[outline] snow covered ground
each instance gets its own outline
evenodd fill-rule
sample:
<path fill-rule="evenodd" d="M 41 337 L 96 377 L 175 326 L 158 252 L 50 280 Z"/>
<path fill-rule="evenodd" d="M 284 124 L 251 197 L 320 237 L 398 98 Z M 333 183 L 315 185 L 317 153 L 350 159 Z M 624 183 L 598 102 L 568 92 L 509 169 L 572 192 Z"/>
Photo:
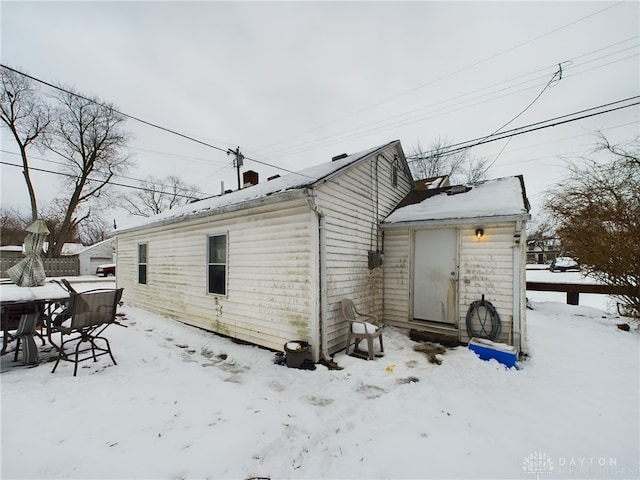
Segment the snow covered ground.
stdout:
<path fill-rule="evenodd" d="M 439 366 L 428 362 L 424 355 L 413 350 L 406 332 L 388 327 L 384 332 L 385 356 L 370 362 L 337 353 L 335 359 L 344 370 L 297 370 L 274 364 L 274 352 L 232 341 L 126 305 L 127 328 L 111 327 L 107 330 L 118 364 L 113 367 L 105 357 L 82 364 L 77 377 L 72 376 L 73 365 L 64 363 L 51 375 L 51 362 L 32 368 L 14 366 L 11 355 L 2 356 L 1 393 L 1 478 L 15 478 L 128 478 L 172 479 L 269 477 L 274 478 L 640 478 L 640 336 L 637 330 L 626 332 L 615 327 L 621 321 L 601 295 L 581 295 L 581 306 L 566 306 L 563 293 L 530 292 L 533 310 L 527 311 L 530 358 L 517 369 L 507 369 L 494 361 L 482 361 L 464 346 L 446 351 Z M 572 274 L 550 274 L 567 280 Z"/>

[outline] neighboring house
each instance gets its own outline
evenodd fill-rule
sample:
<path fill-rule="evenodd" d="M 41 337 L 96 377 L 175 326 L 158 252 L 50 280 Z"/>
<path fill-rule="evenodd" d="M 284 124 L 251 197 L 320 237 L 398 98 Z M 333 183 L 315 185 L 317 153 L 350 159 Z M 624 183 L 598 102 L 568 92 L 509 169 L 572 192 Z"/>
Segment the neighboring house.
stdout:
<path fill-rule="evenodd" d="M 558 240 L 554 238 L 545 238 L 541 240 L 531 239 L 528 240 L 527 263 L 532 264 L 550 264 L 559 254 L 560 249 Z"/>
<path fill-rule="evenodd" d="M 96 270 L 99 265 L 115 263 L 115 238 L 110 238 L 105 240 L 83 248 L 78 251 L 77 254 L 79 261 L 79 275 L 96 275 Z"/>
<path fill-rule="evenodd" d="M 290 340 L 303 340 L 311 344 L 314 361 L 345 348 L 347 325 L 340 312 L 340 301 L 346 297 L 353 299 L 360 309 L 383 316 L 382 240 L 380 223 L 414 187 L 399 140 L 355 154 L 335 156 L 333 161 L 233 192 L 179 207 L 144 220 L 137 225 L 117 231 L 117 285 L 124 288 L 123 300 L 138 307 L 241 340 L 279 350 Z"/>
<path fill-rule="evenodd" d="M 523 178 L 518 176 L 485 181 L 471 186 L 455 186 L 429 190 L 411 192 L 382 223 L 384 234 L 384 317 L 388 324 L 423 332 L 435 340 L 452 340 L 464 343 L 469 342 L 466 321 L 471 304 L 484 298 L 496 308 L 501 325 L 501 333 L 495 340 L 513 345 L 521 351 L 525 350 L 524 340 L 526 307 L 525 288 L 526 250 L 526 222 L 531 218 Z"/>

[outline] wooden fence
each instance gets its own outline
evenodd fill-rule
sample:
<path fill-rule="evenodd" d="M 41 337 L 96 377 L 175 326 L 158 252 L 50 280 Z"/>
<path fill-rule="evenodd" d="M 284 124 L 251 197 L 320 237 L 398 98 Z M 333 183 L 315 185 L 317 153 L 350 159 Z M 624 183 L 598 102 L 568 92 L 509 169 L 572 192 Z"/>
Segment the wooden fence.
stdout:
<path fill-rule="evenodd" d="M 608 285 L 586 284 L 574 283 L 562 283 L 542 282 L 526 281 L 526 290 L 541 291 L 566 292 L 566 303 L 572 305 L 579 305 L 579 293 L 585 293 L 606 294 L 617 295 L 624 294 L 624 289 L 620 287 Z"/>
<path fill-rule="evenodd" d="M 61 258 L 45 258 L 43 259 L 45 271 L 47 277 L 74 276 L 79 275 L 79 257 L 63 257 Z M 0 258 L 0 270 L 1 268 L 0 278 L 8 278 L 7 270 L 23 259 L 21 258 L 5 258 Z"/>

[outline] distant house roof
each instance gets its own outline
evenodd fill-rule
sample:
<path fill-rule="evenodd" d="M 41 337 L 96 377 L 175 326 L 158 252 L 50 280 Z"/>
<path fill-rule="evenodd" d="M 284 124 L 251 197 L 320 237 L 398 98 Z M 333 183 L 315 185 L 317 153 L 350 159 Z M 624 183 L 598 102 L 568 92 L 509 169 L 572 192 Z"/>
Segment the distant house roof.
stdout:
<path fill-rule="evenodd" d="M 6 246 L 2 246 L 0 247 L 0 251 L 7 252 L 22 252 L 23 250 L 23 246 L 17 245 L 8 245 Z"/>
<path fill-rule="evenodd" d="M 454 221 L 493 218 L 499 217 L 505 219 L 509 217 L 527 219 L 529 215 L 530 206 L 528 201 L 522 176 L 515 176 L 489 180 L 472 185 L 460 185 L 428 190 L 415 190 L 409 193 L 393 212 L 384 220 L 383 225 L 393 225 L 419 222 Z"/>
<path fill-rule="evenodd" d="M 417 190 L 428 190 L 440 188 L 449 186 L 449 175 L 441 175 L 443 176 L 432 177 L 425 179 L 415 181 L 415 185 Z"/>
<path fill-rule="evenodd" d="M 195 218 L 243 208 L 252 201 L 275 196 L 284 196 L 288 193 L 312 187 L 330 178 L 353 165 L 368 156 L 395 144 L 401 144 L 397 139 L 386 144 L 368 149 L 351 155 L 334 157 L 333 161 L 325 163 L 296 172 L 287 174 L 262 183 L 221 195 L 212 197 L 181 206 L 141 220 L 134 225 L 120 229 L 116 233 L 131 231 L 157 224 L 168 224 L 191 218 Z M 406 169 L 406 160 L 402 160 Z"/>
<path fill-rule="evenodd" d="M 108 244 L 114 244 L 116 239 L 112 237 L 88 246 L 86 246 L 81 249 L 77 252 L 75 253 L 82 254 L 92 251 L 90 250 L 92 250 L 96 249 Z"/>
<path fill-rule="evenodd" d="M 76 255 L 84 249 L 87 248 L 83 244 L 79 243 L 66 242 L 62 247 L 61 256 L 72 256 Z M 44 252 L 48 251 L 49 246 L 49 242 L 44 242 L 43 247 Z"/>

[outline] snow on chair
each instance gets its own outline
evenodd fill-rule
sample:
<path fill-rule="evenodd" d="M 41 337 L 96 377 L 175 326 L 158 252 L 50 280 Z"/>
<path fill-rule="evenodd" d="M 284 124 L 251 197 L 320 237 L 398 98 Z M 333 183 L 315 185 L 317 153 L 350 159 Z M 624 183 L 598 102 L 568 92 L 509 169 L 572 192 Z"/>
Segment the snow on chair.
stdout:
<path fill-rule="evenodd" d="M 346 354 L 350 355 L 349 350 L 352 343 L 354 344 L 354 349 L 351 355 L 356 356 L 370 360 L 374 360 L 374 354 L 373 339 L 378 338 L 380 346 L 380 351 L 384 353 L 382 335 L 382 330 L 375 315 L 359 313 L 351 299 L 343 299 L 341 303 L 343 316 L 348 323 L 348 330 L 346 350 Z M 367 340 L 367 353 L 359 350 L 358 345 L 363 340 Z"/>

